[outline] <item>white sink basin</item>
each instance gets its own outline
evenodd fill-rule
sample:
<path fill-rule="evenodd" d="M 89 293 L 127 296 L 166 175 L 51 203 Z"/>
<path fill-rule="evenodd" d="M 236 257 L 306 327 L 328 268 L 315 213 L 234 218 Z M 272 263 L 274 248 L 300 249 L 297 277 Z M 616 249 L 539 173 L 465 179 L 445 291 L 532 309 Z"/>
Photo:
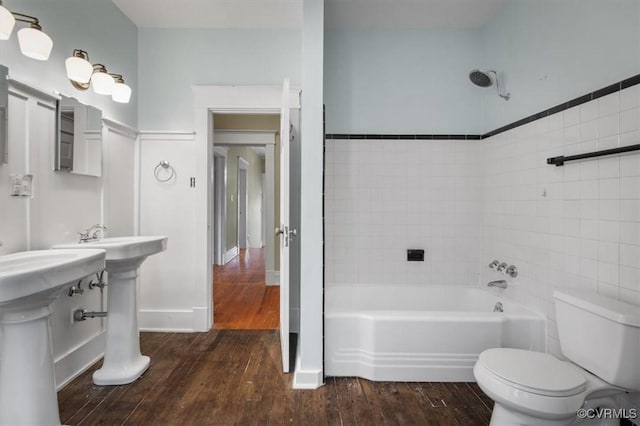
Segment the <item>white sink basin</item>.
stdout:
<path fill-rule="evenodd" d="M 8 303 L 18 299 L 43 293 L 55 292 L 58 288 L 78 279 L 83 278 L 103 269 L 105 264 L 105 251 L 95 248 L 91 250 L 46 250 L 30 251 L 11 254 L 0 257 L 0 305 Z"/>
<path fill-rule="evenodd" d="M 108 276 L 107 315 L 107 331 L 105 355 L 102 367 L 93 373 L 93 382 L 98 385 L 120 385 L 130 383 L 140 377 L 147 369 L 150 363 L 150 358 L 142 355 L 140 351 L 139 338 L 136 282 L 139 268 L 148 256 L 164 251 L 167 246 L 167 236 L 138 236 L 136 237 L 125 237 L 107 238 L 81 243 L 54 246 L 55 249 L 79 249 L 88 250 L 97 248 L 106 250 L 106 269 Z"/>
<path fill-rule="evenodd" d="M 130 237 L 121 237 L 105 238 L 98 240 L 81 243 L 57 245 L 52 248 L 57 249 L 102 249 L 107 251 L 106 258 L 107 262 L 114 261 L 128 260 L 148 256 L 165 250 L 167 245 L 167 237 L 161 236 L 132 236 Z"/>
<path fill-rule="evenodd" d="M 88 250 L 46 250 L 23 252 L 0 257 L 0 424 L 60 425 L 59 418 L 49 320 L 52 302 L 71 283 L 105 269 L 105 251 L 98 249 Z"/>

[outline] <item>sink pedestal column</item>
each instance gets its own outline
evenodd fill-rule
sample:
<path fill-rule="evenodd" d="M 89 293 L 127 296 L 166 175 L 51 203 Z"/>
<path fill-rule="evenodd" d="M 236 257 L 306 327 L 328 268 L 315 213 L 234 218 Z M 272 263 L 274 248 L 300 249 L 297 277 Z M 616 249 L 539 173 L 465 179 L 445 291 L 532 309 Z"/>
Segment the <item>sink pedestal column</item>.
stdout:
<path fill-rule="evenodd" d="M 93 374 L 93 382 L 97 385 L 119 385 L 131 383 L 141 376 L 148 369 L 150 362 L 150 357 L 141 355 L 139 340 L 139 332 L 137 318 L 137 295 L 136 280 L 138 276 L 138 269 L 146 257 L 125 261 L 107 261 L 106 268 L 108 275 L 108 290 L 106 347 L 103 366 Z"/>
<path fill-rule="evenodd" d="M 50 330 L 50 300 L 31 302 L 31 305 L 10 308 L 0 307 L 0 425 L 60 425 Z"/>

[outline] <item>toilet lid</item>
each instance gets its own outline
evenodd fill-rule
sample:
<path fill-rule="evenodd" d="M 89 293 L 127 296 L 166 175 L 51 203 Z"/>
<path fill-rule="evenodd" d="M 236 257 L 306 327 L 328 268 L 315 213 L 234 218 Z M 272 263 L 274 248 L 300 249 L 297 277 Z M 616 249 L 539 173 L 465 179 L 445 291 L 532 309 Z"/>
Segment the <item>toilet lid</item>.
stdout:
<path fill-rule="evenodd" d="M 561 361 L 549 354 L 518 349 L 502 348 L 496 348 L 483 351 L 479 357 L 478 362 L 493 374 L 506 381 L 515 387 L 528 392 L 549 396 L 570 396 L 575 395 L 583 391 L 586 385 L 586 379 L 578 370 L 567 363 Z"/>

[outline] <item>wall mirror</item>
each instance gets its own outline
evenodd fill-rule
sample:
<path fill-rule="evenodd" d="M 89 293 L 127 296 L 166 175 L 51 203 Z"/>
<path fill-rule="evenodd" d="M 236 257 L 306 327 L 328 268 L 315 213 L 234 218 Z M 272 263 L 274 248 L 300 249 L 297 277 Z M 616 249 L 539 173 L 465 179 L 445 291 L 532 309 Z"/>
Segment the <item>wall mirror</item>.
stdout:
<path fill-rule="evenodd" d="M 6 163 L 8 160 L 8 82 L 7 78 L 8 74 L 8 68 L 0 64 L 0 164 Z"/>
<path fill-rule="evenodd" d="M 56 157 L 55 170 L 90 176 L 102 176 L 102 112 L 97 108 L 83 104 L 74 98 L 62 95 L 57 103 L 57 120 Z"/>

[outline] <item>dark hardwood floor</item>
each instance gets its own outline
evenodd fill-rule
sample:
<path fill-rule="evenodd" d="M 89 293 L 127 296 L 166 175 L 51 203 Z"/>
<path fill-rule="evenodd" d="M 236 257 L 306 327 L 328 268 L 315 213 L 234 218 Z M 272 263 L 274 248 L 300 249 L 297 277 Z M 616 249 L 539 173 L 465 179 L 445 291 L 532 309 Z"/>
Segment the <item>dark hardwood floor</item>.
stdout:
<path fill-rule="evenodd" d="M 291 390 L 292 375 L 282 373 L 278 333 L 274 331 L 213 330 L 206 333 L 141 333 L 142 352 L 151 357 L 151 368 L 134 383 L 122 386 L 100 387 L 91 384 L 91 373 L 101 365 L 100 361 L 58 393 L 62 424 L 72 425 L 366 425 L 392 425 L 479 426 L 489 424 L 491 402 L 474 383 L 405 383 L 373 382 L 356 378 L 327 378 L 325 387 L 315 390 Z"/>
<path fill-rule="evenodd" d="M 265 272 L 264 249 L 241 249 L 239 255 L 223 266 L 214 265 L 214 329 L 277 329 L 279 325 L 279 286 L 265 286 Z"/>

